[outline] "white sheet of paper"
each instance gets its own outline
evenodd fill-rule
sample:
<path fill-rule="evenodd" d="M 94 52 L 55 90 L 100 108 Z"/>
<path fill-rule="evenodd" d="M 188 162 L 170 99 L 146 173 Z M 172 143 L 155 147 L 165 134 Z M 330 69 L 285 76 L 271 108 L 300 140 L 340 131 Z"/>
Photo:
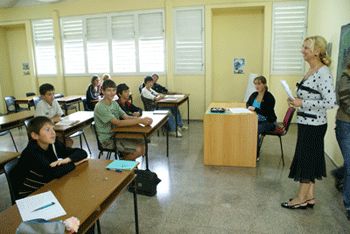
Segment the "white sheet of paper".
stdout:
<path fill-rule="evenodd" d="M 175 94 L 171 95 L 165 95 L 165 98 L 173 98 L 177 99 L 182 98 L 186 95 L 183 94 Z"/>
<path fill-rule="evenodd" d="M 169 110 L 155 110 L 154 109 L 153 114 L 168 114 Z"/>
<path fill-rule="evenodd" d="M 245 108 L 229 108 L 229 111 L 234 114 L 246 114 L 250 113 L 248 114 L 252 113 L 251 111 Z"/>
<path fill-rule="evenodd" d="M 56 125 L 68 126 L 73 125 L 79 122 L 79 120 L 75 120 L 61 119 L 61 121 L 57 122 Z"/>
<path fill-rule="evenodd" d="M 282 80 L 280 81 L 289 98 L 293 100 L 295 99 L 289 87 L 289 86 L 285 80 Z"/>
<path fill-rule="evenodd" d="M 51 191 L 27 197 L 22 199 L 16 200 L 16 202 L 18 209 L 23 221 L 26 221 L 40 218 L 48 220 L 65 215 L 67 214 L 57 199 Z M 53 203 L 55 204 L 42 208 L 47 205 Z M 39 208 L 43 209 L 35 210 Z"/>

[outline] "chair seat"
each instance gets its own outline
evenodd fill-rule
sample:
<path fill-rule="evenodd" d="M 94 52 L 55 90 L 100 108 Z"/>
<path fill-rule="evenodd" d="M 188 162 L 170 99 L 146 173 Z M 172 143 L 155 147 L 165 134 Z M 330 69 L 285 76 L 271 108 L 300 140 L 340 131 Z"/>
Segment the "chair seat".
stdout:
<path fill-rule="evenodd" d="M 275 130 L 268 132 L 267 132 L 263 135 L 269 135 L 282 136 L 286 134 L 286 132 L 285 127 L 281 127 L 279 126 L 275 128 Z"/>

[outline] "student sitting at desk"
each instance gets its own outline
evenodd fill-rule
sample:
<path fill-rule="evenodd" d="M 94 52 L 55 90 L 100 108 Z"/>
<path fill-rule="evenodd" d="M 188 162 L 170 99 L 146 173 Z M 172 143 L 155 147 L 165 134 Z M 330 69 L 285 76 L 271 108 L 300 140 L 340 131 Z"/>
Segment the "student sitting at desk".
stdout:
<path fill-rule="evenodd" d="M 63 114 L 63 112 L 57 100 L 55 100 L 54 95 L 54 86 L 50 84 L 46 83 L 39 87 L 39 91 L 41 96 L 41 99 L 37 105 L 34 117 L 41 116 L 45 116 L 49 118 L 50 118 L 53 123 L 56 123 L 60 121 Z M 73 140 L 67 136 L 66 140 L 66 144 L 69 148 L 73 145 Z"/>
<path fill-rule="evenodd" d="M 99 76 L 95 75 L 93 75 L 91 79 L 91 83 L 88 87 L 87 91 L 86 92 L 86 104 L 89 110 L 93 110 L 96 103 L 97 102 L 93 102 L 95 99 L 95 101 L 99 99 L 100 95 L 100 80 Z"/>
<path fill-rule="evenodd" d="M 63 114 L 63 112 L 59 104 L 55 99 L 54 96 L 54 92 L 55 90 L 53 85 L 46 83 L 44 84 L 43 84 L 39 87 L 39 91 L 41 96 L 41 100 L 37 104 L 34 116 L 36 117 L 39 116 L 45 116 L 49 118 L 55 123 L 60 121 L 61 117 Z"/>
<path fill-rule="evenodd" d="M 94 119 L 95 121 L 97 134 L 100 141 L 104 148 L 115 149 L 112 128 L 117 127 L 131 126 L 138 124 L 143 124 L 147 126 L 151 124 L 153 120 L 147 117 L 143 118 L 132 116 L 128 116 L 114 100 L 113 100 L 116 93 L 116 83 L 112 80 L 107 80 L 103 82 L 102 91 L 104 96 L 102 100 L 97 103 L 94 110 Z M 142 140 L 134 139 L 117 139 L 116 142 L 118 151 L 123 153 L 123 159 L 130 160 L 134 160 L 140 156 L 144 155 L 145 151 L 144 143 Z"/>
<path fill-rule="evenodd" d="M 119 105 L 122 109 L 124 112 L 130 116 L 140 117 L 142 114 L 142 109 L 137 107 L 130 102 L 130 91 L 128 86 L 124 83 L 117 85 L 117 94 L 119 98 L 117 101 Z"/>
<path fill-rule="evenodd" d="M 157 83 L 158 79 L 159 79 L 159 75 L 155 73 L 153 74 L 152 75 L 153 81 L 154 81 L 152 89 L 159 93 L 166 94 L 168 93 L 168 89 L 161 85 Z"/>
<path fill-rule="evenodd" d="M 260 139 L 260 135 L 265 132 L 273 131 L 276 126 L 276 122 L 275 124 L 277 118 L 274 110 L 275 102 L 274 96 L 268 91 L 267 82 L 265 76 L 259 76 L 254 79 L 254 84 L 257 91 L 252 94 L 247 101 L 246 105 L 249 110 L 254 111 L 258 114 L 258 139 Z M 260 143 L 258 140 L 258 144 Z"/>
<path fill-rule="evenodd" d="M 74 169 L 76 165 L 86 161 L 87 153 L 83 150 L 79 148 L 69 148 L 59 141 L 56 141 L 56 135 L 52 121 L 48 117 L 40 116 L 32 119 L 30 122 L 27 130 L 31 140 L 29 142 L 27 146 L 22 153 L 18 163 L 14 170 L 16 184 L 17 198 L 22 198 L 27 196 L 55 178 L 61 177 Z"/>
<path fill-rule="evenodd" d="M 146 76 L 144 80 L 145 87 L 142 90 L 141 94 L 142 98 L 143 98 L 150 101 L 154 103 L 154 107 L 156 106 L 154 102 L 163 99 L 165 96 L 162 94 L 160 94 L 154 90 L 152 88 L 154 82 L 152 77 L 148 76 Z M 169 118 L 168 120 L 169 134 L 175 137 L 176 133 L 176 127 L 174 115 L 175 116 L 177 112 L 177 122 L 179 127 L 185 129 L 186 129 L 183 124 L 180 112 L 179 110 L 175 111 L 177 107 L 169 107 L 163 109 L 168 109 L 170 110 L 172 114 Z M 182 137 L 182 133 L 178 130 L 177 134 L 178 134 L 178 137 Z"/>

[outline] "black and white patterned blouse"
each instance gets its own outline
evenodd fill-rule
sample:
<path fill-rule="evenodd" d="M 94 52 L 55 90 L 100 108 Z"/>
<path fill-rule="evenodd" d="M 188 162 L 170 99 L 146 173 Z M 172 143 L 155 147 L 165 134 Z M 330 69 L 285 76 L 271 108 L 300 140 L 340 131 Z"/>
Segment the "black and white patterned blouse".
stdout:
<path fill-rule="evenodd" d="M 302 103 L 302 107 L 299 108 L 297 114 L 297 124 L 314 125 L 322 125 L 327 123 L 327 115 L 326 110 L 334 107 L 336 103 L 336 97 L 333 85 L 333 81 L 332 76 L 328 67 L 323 65 L 320 69 L 306 79 L 297 84 L 297 97 L 303 100 Z"/>

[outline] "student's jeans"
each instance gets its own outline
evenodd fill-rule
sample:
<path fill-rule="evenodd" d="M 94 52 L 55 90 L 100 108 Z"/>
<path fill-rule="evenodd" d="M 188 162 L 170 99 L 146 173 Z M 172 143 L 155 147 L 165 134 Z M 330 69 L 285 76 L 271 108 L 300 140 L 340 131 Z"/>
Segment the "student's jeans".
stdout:
<path fill-rule="evenodd" d="M 176 130 L 175 117 L 176 107 L 164 107 L 166 108 L 161 108 L 159 109 L 166 110 L 170 110 L 171 114 L 169 117 L 168 121 L 169 131 L 171 132 L 175 132 Z M 177 110 L 177 121 L 178 127 L 182 127 L 183 125 L 183 124 L 180 112 L 181 111 Z"/>
<path fill-rule="evenodd" d="M 344 205 L 347 210 L 350 210 L 350 122 L 340 121 L 342 120 L 336 120 L 336 137 L 344 159 L 344 180 L 343 195 L 343 199 Z"/>

